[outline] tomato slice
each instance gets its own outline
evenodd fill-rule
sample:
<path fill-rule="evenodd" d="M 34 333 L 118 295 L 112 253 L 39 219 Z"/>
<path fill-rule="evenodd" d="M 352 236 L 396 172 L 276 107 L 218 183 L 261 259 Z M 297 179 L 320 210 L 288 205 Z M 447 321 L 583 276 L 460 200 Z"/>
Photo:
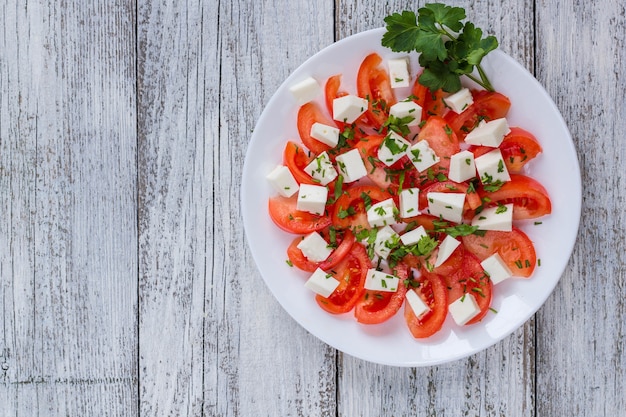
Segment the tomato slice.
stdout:
<path fill-rule="evenodd" d="M 364 294 L 358 300 L 355 307 L 355 317 L 358 322 L 366 324 L 378 324 L 386 321 L 395 315 L 402 305 L 407 290 L 404 282 L 407 278 L 409 269 L 405 264 L 399 263 L 393 271 L 394 275 L 400 278 L 396 292 L 388 292 L 365 290 Z"/>
<path fill-rule="evenodd" d="M 478 191 L 483 201 L 488 201 L 487 206 L 494 206 L 500 204 L 514 203 L 513 216 L 513 220 L 530 219 L 537 218 L 551 213 L 551 202 L 547 192 L 543 186 L 537 181 L 530 177 L 518 174 L 510 174 L 511 181 L 505 182 L 497 191 L 489 192 L 480 187 Z"/>
<path fill-rule="evenodd" d="M 373 204 L 387 199 L 392 197 L 390 193 L 376 186 L 362 185 L 364 186 L 355 186 L 345 189 L 334 205 L 332 213 L 332 222 L 335 227 L 342 229 L 350 228 L 359 229 L 369 229 L 370 227 L 367 220 L 367 216 L 363 194 L 367 195 Z"/>
<path fill-rule="evenodd" d="M 425 120 L 432 116 L 442 116 L 446 113 L 447 109 L 443 101 L 445 93 L 440 89 L 432 93 L 429 88 L 419 83 L 419 76 L 418 76 L 412 88 L 413 100 L 422 107 L 422 120 Z"/>
<path fill-rule="evenodd" d="M 427 273 L 423 273 L 418 281 L 420 285 L 415 290 L 411 289 L 410 291 L 415 291 L 425 302 L 429 306 L 430 310 L 418 318 L 414 313 L 408 302 L 405 303 L 404 312 L 404 317 L 411 334 L 416 338 L 426 338 L 431 336 L 441 329 L 446 318 L 448 310 L 448 297 L 445 285 L 441 277 L 435 274 Z"/>
<path fill-rule="evenodd" d="M 318 268 L 326 271 L 336 266 L 350 251 L 356 240 L 354 236 L 350 230 L 346 230 L 338 245 L 324 262 L 315 262 L 308 260 L 297 246 L 302 241 L 302 237 L 295 238 L 287 249 L 288 258 L 294 266 L 304 271 L 313 272 Z"/>
<path fill-rule="evenodd" d="M 329 271 L 341 283 L 329 297 L 322 297 L 319 293 L 316 297 L 317 304 L 326 311 L 333 314 L 339 314 L 348 312 L 353 309 L 357 301 L 363 294 L 367 270 L 371 267 L 371 263 L 367 255 L 365 248 L 359 243 L 355 243 L 350 252 L 336 267 Z"/>
<path fill-rule="evenodd" d="M 469 186 L 464 183 L 458 183 L 448 180 L 429 184 L 420 191 L 419 198 L 419 204 L 420 210 L 425 210 L 428 206 L 427 194 L 430 192 L 459 193 L 466 193 L 464 208 L 464 210 L 477 209 L 482 203 L 480 195 L 476 192 L 472 192 L 468 193 Z"/>
<path fill-rule="evenodd" d="M 318 154 L 331 149 L 331 147 L 313 138 L 310 134 L 311 128 L 314 123 L 321 123 L 325 125 L 335 127 L 335 123 L 327 117 L 316 103 L 312 102 L 308 102 L 300 107 L 298 114 L 297 123 L 298 131 L 303 144 L 310 150 L 316 154 Z"/>
<path fill-rule="evenodd" d="M 374 128 L 379 129 L 388 118 L 388 110 L 396 101 L 391 85 L 388 73 L 384 69 L 378 68 L 383 59 L 376 53 L 372 53 L 363 60 L 360 66 L 357 76 L 357 91 L 359 97 L 367 98 L 369 103 L 366 113 L 368 121 Z"/>
<path fill-rule="evenodd" d="M 486 231 L 482 237 L 474 234 L 462 237 L 462 241 L 465 246 L 466 250 L 474 254 L 482 261 L 497 252 L 502 258 L 512 272 L 514 276 L 525 277 L 530 277 L 535 269 L 536 263 L 536 253 L 532 242 L 524 232 L 514 226 L 511 232 L 497 231 Z"/>
<path fill-rule="evenodd" d="M 472 92 L 474 102 L 466 110 L 459 114 L 452 112 L 447 113 L 445 118 L 460 140 L 464 139 L 467 134 L 476 127 L 481 120 L 487 121 L 505 117 L 511 105 L 510 101 L 507 97 L 500 93 L 481 90 Z"/>
<path fill-rule="evenodd" d="M 543 150 L 534 135 L 527 131 L 518 127 L 510 127 L 511 132 L 507 135 L 499 146 L 506 166 L 509 172 L 520 172 L 525 165 L 534 158 Z M 469 150 L 473 153 L 476 158 L 493 150 L 493 147 L 481 146 L 470 146 Z"/>
<path fill-rule="evenodd" d="M 426 140 L 431 148 L 440 159 L 439 163 L 433 166 L 434 173 L 438 173 L 442 171 L 436 168 L 438 166 L 445 168 L 446 173 L 450 165 L 450 157 L 460 151 L 459 141 L 454 131 L 450 128 L 445 120 L 440 117 L 434 116 L 427 119 L 418 136 L 418 140 Z"/>
<path fill-rule="evenodd" d="M 315 183 L 310 175 L 303 170 L 316 156 L 306 151 L 300 146 L 294 142 L 288 140 L 283 153 L 283 162 L 290 170 L 296 181 L 300 184 L 307 184 L 320 185 Z"/>
<path fill-rule="evenodd" d="M 327 215 L 319 216 L 306 212 L 297 210 L 297 195 L 287 198 L 280 196 L 276 196 L 269 199 L 268 205 L 270 217 L 278 227 L 290 233 L 303 234 L 307 234 L 314 231 L 318 231 L 323 229 L 331 224 L 331 217 Z"/>

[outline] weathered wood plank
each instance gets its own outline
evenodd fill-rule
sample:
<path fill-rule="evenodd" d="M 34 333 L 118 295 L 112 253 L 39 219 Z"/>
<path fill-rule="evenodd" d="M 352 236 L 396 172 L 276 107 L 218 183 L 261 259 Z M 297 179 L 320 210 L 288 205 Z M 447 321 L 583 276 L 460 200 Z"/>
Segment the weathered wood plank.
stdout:
<path fill-rule="evenodd" d="M 0 5 L 0 161 L 1 172 L 0 203 L 4 214 L 0 223 L 0 297 L 2 303 L 0 397 L 2 414 L 15 416 L 48 415 L 95 415 L 106 409 L 109 415 L 136 415 L 136 269 L 136 160 L 134 41 L 134 8 L 124 2 L 87 3 L 9 2 Z"/>

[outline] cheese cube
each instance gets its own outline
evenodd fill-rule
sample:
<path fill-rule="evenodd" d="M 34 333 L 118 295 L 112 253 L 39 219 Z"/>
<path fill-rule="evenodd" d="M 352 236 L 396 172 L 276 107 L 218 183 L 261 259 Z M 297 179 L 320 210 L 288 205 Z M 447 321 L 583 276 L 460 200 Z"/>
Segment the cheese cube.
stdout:
<path fill-rule="evenodd" d="M 419 227 L 401 235 L 400 238 L 403 244 L 406 246 L 417 244 L 421 239 L 422 237 L 427 236 L 427 234 L 423 226 L 419 226 Z"/>
<path fill-rule="evenodd" d="M 339 134 L 340 132 L 338 128 L 330 126 L 317 122 L 311 126 L 310 135 L 313 138 L 331 147 L 336 147 L 338 143 L 339 139 Z"/>
<path fill-rule="evenodd" d="M 464 182 L 476 176 L 476 169 L 474 156 L 472 152 L 466 150 L 457 153 L 451 156 L 448 177 L 449 179 L 458 183 Z"/>
<path fill-rule="evenodd" d="M 326 185 L 331 182 L 336 178 L 338 174 L 329 157 L 326 152 L 322 152 L 308 165 L 303 170 L 310 175 L 314 180 L 319 181 L 320 185 Z"/>
<path fill-rule="evenodd" d="M 414 312 L 415 316 L 419 318 L 430 310 L 429 306 L 425 303 L 415 290 L 409 289 L 406 294 L 406 299 L 409 305 Z"/>
<path fill-rule="evenodd" d="M 371 227 L 379 227 L 383 226 L 390 225 L 397 223 L 395 219 L 395 213 L 397 209 L 394 202 L 392 198 L 388 199 L 372 205 L 368 211 L 367 209 L 367 220 Z"/>
<path fill-rule="evenodd" d="M 358 149 L 353 149 L 336 157 L 337 165 L 343 176 L 343 181 L 346 183 L 354 182 L 367 175 L 367 171 Z"/>
<path fill-rule="evenodd" d="M 340 282 L 334 278 L 332 274 L 326 272 L 319 268 L 317 268 L 311 276 L 305 283 L 305 287 L 326 298 L 330 296 L 335 290 L 339 286 Z"/>
<path fill-rule="evenodd" d="M 510 132 L 506 118 L 501 118 L 490 121 L 486 123 L 482 123 L 470 132 L 465 138 L 465 143 L 475 145 L 480 145 L 494 147 L 500 146 L 506 134 Z"/>
<path fill-rule="evenodd" d="M 463 88 L 455 93 L 443 99 L 444 103 L 453 111 L 458 114 L 462 113 L 465 110 L 473 103 L 473 98 L 471 93 L 468 88 Z"/>
<path fill-rule="evenodd" d="M 322 89 L 318 82 L 312 77 L 307 77 L 301 81 L 291 86 L 289 89 L 292 94 L 296 99 L 299 105 L 301 105 L 313 100 L 322 93 Z"/>
<path fill-rule="evenodd" d="M 511 231 L 512 229 L 513 203 L 509 204 L 487 208 L 483 210 L 472 219 L 471 224 L 473 226 L 478 226 L 479 230 Z"/>
<path fill-rule="evenodd" d="M 301 250 L 304 256 L 309 260 L 315 262 L 320 262 L 325 261 L 332 252 L 332 248 L 329 248 L 328 244 L 320 234 L 316 232 L 312 232 L 301 240 L 296 247 Z"/>
<path fill-rule="evenodd" d="M 384 259 L 388 257 L 392 249 L 397 246 L 400 238 L 398 234 L 389 226 L 385 226 L 385 227 L 378 229 L 375 240 L 374 245 L 374 252 L 379 256 Z"/>
<path fill-rule="evenodd" d="M 305 211 L 313 214 L 320 215 L 324 214 L 328 193 L 328 188 L 321 186 L 306 184 L 301 184 L 298 195 L 296 208 L 301 211 Z"/>
<path fill-rule="evenodd" d="M 438 250 L 437 259 L 434 265 L 436 267 L 442 265 L 452 254 L 461 243 L 460 241 L 456 239 L 449 235 L 446 236 L 440 245 Z"/>
<path fill-rule="evenodd" d="M 288 167 L 281 165 L 279 165 L 266 176 L 270 183 L 277 192 L 281 195 L 285 197 L 289 197 L 298 192 L 299 186 Z"/>
<path fill-rule="evenodd" d="M 410 83 L 410 78 L 408 66 L 408 57 L 401 57 L 403 58 L 389 59 L 388 61 L 389 75 L 392 89 L 393 88 L 409 87 Z"/>
<path fill-rule="evenodd" d="M 416 216 L 420 214 L 418 207 L 419 207 L 419 188 L 408 188 L 401 191 L 399 196 L 400 216 L 402 218 L 407 218 Z"/>
<path fill-rule="evenodd" d="M 396 292 L 398 288 L 399 280 L 401 280 L 397 277 L 375 269 L 369 269 L 367 272 L 364 288 L 368 290 L 384 292 Z"/>
<path fill-rule="evenodd" d="M 513 275 L 511 271 L 507 265 L 498 253 L 494 253 L 493 255 L 487 258 L 481 262 L 481 265 L 485 271 L 489 276 L 493 284 L 495 285 L 509 278 Z"/>
<path fill-rule="evenodd" d="M 439 162 L 440 160 L 439 156 L 437 156 L 431 148 L 426 140 L 420 140 L 408 149 L 410 150 L 406 153 L 415 167 L 420 173 Z"/>
<path fill-rule="evenodd" d="M 477 303 L 475 298 L 472 294 L 466 293 L 453 302 L 449 305 L 449 310 L 455 322 L 459 325 L 465 325 L 469 321 L 480 313 L 480 309 Z"/>
<path fill-rule="evenodd" d="M 333 100 L 333 119 L 342 122 L 351 124 L 365 112 L 368 108 L 368 102 L 367 100 L 354 95 L 347 95 Z"/>
<path fill-rule="evenodd" d="M 475 159 L 476 169 L 480 179 L 483 184 L 494 184 L 500 182 L 505 182 L 510 181 L 510 177 L 502 156 L 500 149 L 495 149 Z"/>
<path fill-rule="evenodd" d="M 391 131 L 384 139 L 378 151 L 377 155 L 378 159 L 386 165 L 389 166 L 395 163 L 405 155 L 410 146 L 410 142 L 409 142 L 401 136 L 395 132 Z"/>
<path fill-rule="evenodd" d="M 457 223 L 461 223 L 465 198 L 466 193 L 455 193 L 433 192 L 427 193 L 428 205 L 428 210 L 431 215 L 441 217 L 446 220 Z"/>
<path fill-rule="evenodd" d="M 401 101 L 393 105 L 389 109 L 389 115 L 401 119 L 412 116 L 413 120 L 405 124 L 408 126 L 414 126 L 419 125 L 421 121 L 422 111 L 422 107 L 410 99 L 405 101 Z"/>

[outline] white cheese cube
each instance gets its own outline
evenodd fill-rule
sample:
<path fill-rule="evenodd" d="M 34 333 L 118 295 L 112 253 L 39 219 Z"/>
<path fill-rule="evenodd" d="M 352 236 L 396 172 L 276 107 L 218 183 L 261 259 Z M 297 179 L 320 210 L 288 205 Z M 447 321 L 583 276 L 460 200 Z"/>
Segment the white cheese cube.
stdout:
<path fill-rule="evenodd" d="M 298 243 L 297 248 L 301 250 L 304 256 L 309 260 L 315 262 L 320 262 L 325 261 L 332 252 L 332 248 L 329 248 L 328 244 L 320 234 L 316 232 L 313 232 L 303 238 L 301 242 Z"/>
<path fill-rule="evenodd" d="M 420 317 L 426 313 L 430 310 L 429 306 L 425 303 L 415 290 L 409 289 L 406 294 L 406 299 L 409 305 L 413 311 L 416 317 Z"/>
<path fill-rule="evenodd" d="M 422 237 L 427 236 L 427 234 L 423 226 L 419 226 L 419 227 L 401 235 L 400 238 L 403 244 L 406 246 L 417 244 L 421 239 Z"/>
<path fill-rule="evenodd" d="M 472 219 L 471 224 L 473 226 L 478 226 L 479 230 L 511 231 L 512 229 L 513 203 L 509 204 L 487 208 L 483 210 Z"/>
<path fill-rule="evenodd" d="M 352 123 L 362 115 L 368 108 L 368 102 L 367 100 L 354 95 L 346 95 L 333 100 L 333 119 L 345 123 Z"/>
<path fill-rule="evenodd" d="M 431 192 L 427 194 L 428 204 L 428 210 L 431 215 L 439 217 L 452 222 L 459 223 L 462 221 L 463 208 L 465 199 L 465 193 L 455 193 Z"/>
<path fill-rule="evenodd" d="M 306 184 L 301 184 L 298 195 L 296 208 L 301 211 L 305 211 L 313 214 L 320 215 L 324 214 L 328 193 L 328 188 L 321 186 Z"/>
<path fill-rule="evenodd" d="M 410 78 L 408 66 L 408 57 L 400 57 L 402 58 L 390 59 L 388 60 L 388 64 L 391 87 L 396 88 L 409 87 L 410 83 Z"/>
<path fill-rule="evenodd" d="M 419 207 L 419 188 L 409 188 L 401 190 L 399 197 L 400 217 L 407 218 L 416 216 L 420 214 L 418 207 Z"/>
<path fill-rule="evenodd" d="M 332 274 L 326 272 L 319 268 L 318 267 L 305 284 L 304 283 L 305 287 L 326 298 L 330 296 L 335 290 L 339 286 L 340 282 L 334 278 Z"/>
<path fill-rule="evenodd" d="M 469 321 L 480 313 L 480 309 L 477 303 L 475 298 L 472 294 L 466 293 L 453 302 L 449 305 L 449 310 L 455 322 L 459 325 L 465 325 Z"/>
<path fill-rule="evenodd" d="M 485 271 L 489 276 L 493 284 L 495 285 L 509 278 L 513 275 L 511 271 L 507 265 L 498 253 L 494 253 L 493 255 L 487 258 L 481 262 L 481 265 Z"/>
<path fill-rule="evenodd" d="M 354 149 L 336 157 L 337 166 L 342 174 L 344 183 L 350 183 L 358 180 L 367 175 L 367 171 L 358 149 Z"/>
<path fill-rule="evenodd" d="M 391 198 L 372 205 L 368 211 L 367 209 L 367 220 L 371 227 L 379 227 L 383 226 L 390 225 L 397 223 L 395 219 L 395 213 L 397 209 L 394 202 L 392 198 Z"/>
<path fill-rule="evenodd" d="M 468 88 L 463 88 L 455 93 L 443 99 L 444 103 L 453 111 L 458 114 L 462 113 L 465 110 L 473 103 L 473 98 L 471 93 Z"/>
<path fill-rule="evenodd" d="M 285 197 L 289 197 L 298 192 L 299 186 L 288 167 L 282 165 L 278 165 L 275 169 L 270 172 L 266 177 L 275 190 L 281 195 Z"/>
<path fill-rule="evenodd" d="M 419 125 L 421 121 L 422 111 L 422 107 L 418 105 L 418 104 L 411 100 L 397 102 L 389 108 L 389 114 L 399 119 L 402 119 L 406 117 L 413 117 L 413 120 L 407 123 L 407 126 L 414 126 Z"/>
<path fill-rule="evenodd" d="M 439 246 L 438 250 L 437 259 L 433 267 L 437 267 L 443 264 L 452 254 L 460 244 L 461 242 L 449 235 L 447 235 Z"/>
<path fill-rule="evenodd" d="M 476 176 L 476 169 L 474 156 L 472 152 L 466 150 L 457 153 L 451 156 L 448 177 L 449 179 L 458 183 L 464 182 Z"/>
<path fill-rule="evenodd" d="M 408 149 L 410 150 L 406 153 L 415 167 L 420 173 L 439 162 L 440 160 L 439 156 L 437 156 L 431 148 L 426 140 L 420 140 Z"/>
<path fill-rule="evenodd" d="M 331 182 L 336 178 L 338 174 L 329 157 L 327 152 L 322 152 L 309 164 L 303 170 L 310 175 L 314 180 L 319 181 L 320 185 L 326 185 Z"/>
<path fill-rule="evenodd" d="M 392 165 L 404 156 L 411 145 L 407 140 L 395 132 L 391 131 L 384 139 L 378 151 L 377 156 L 379 160 L 388 166 Z"/>
<path fill-rule="evenodd" d="M 297 103 L 301 105 L 313 100 L 322 93 L 322 89 L 318 82 L 312 77 L 307 77 L 301 81 L 291 86 L 289 89 L 292 94 L 296 99 Z"/>
<path fill-rule="evenodd" d="M 339 139 L 339 134 L 340 132 L 338 128 L 330 126 L 317 122 L 312 125 L 310 132 L 310 136 L 319 141 L 331 147 L 336 147 L 338 143 Z"/>
<path fill-rule="evenodd" d="M 378 229 L 375 240 L 374 245 L 374 252 L 379 256 L 384 259 L 388 257 L 391 251 L 398 243 L 400 238 L 398 234 L 389 226 L 385 226 L 385 227 Z"/>
<path fill-rule="evenodd" d="M 505 182 L 510 181 L 510 177 L 502 156 L 500 149 L 495 149 L 475 159 L 476 170 L 480 179 L 483 184 L 492 184 L 500 182 Z"/>
<path fill-rule="evenodd" d="M 399 280 L 401 280 L 397 277 L 375 269 L 369 269 L 367 272 L 364 288 L 368 290 L 378 291 L 383 292 L 396 292 L 398 288 Z"/>
<path fill-rule="evenodd" d="M 494 147 L 500 146 L 506 134 L 510 132 L 506 118 L 501 118 L 490 121 L 486 123 L 482 123 L 470 132 L 465 138 L 465 143 L 475 145 L 480 145 Z"/>

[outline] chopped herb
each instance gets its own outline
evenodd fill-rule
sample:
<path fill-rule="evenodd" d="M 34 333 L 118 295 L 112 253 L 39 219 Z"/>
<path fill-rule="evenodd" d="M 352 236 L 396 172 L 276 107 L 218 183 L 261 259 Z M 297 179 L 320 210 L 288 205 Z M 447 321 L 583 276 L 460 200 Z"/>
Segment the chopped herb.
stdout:
<path fill-rule="evenodd" d="M 293 262 L 292 264 L 291 260 L 287 259 L 286 262 L 288 266 L 293 267 Z"/>
<path fill-rule="evenodd" d="M 504 205 L 499 204 L 497 210 L 496 208 L 495 214 L 499 214 L 503 213 L 507 211 L 507 207 Z"/>

